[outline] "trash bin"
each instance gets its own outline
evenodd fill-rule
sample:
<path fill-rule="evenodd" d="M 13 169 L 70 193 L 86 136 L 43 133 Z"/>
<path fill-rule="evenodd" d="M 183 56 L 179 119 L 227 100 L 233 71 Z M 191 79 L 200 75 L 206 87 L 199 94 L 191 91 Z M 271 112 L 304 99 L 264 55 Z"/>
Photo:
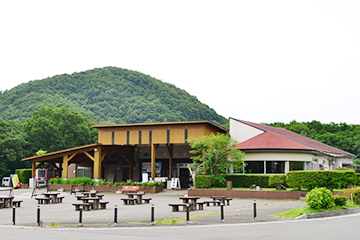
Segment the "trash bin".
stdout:
<path fill-rule="evenodd" d="M 35 188 L 35 179 L 34 178 L 30 178 L 29 181 L 29 188 Z"/>
<path fill-rule="evenodd" d="M 233 189 L 232 188 L 232 181 L 227 181 L 227 188 Z"/>

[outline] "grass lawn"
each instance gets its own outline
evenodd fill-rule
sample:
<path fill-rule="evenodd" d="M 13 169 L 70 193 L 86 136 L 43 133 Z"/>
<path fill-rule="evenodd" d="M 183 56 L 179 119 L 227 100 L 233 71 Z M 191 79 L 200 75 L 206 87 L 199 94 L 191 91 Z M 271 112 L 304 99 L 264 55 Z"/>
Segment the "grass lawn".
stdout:
<path fill-rule="evenodd" d="M 278 190 L 275 188 L 261 188 L 263 192 L 264 191 L 299 191 L 298 188 L 286 188 L 286 190 Z M 255 189 L 245 188 L 233 188 L 230 190 L 244 190 L 255 191 Z M 343 189 L 333 189 L 333 192 L 343 192 Z M 213 189 L 226 190 L 226 188 L 206 188 L 209 189 Z M 306 189 L 301 189 L 300 191 L 308 192 L 310 190 Z"/>
<path fill-rule="evenodd" d="M 270 215 L 272 216 L 287 217 L 292 219 L 302 215 L 305 214 L 330 211 L 345 209 L 354 208 L 360 207 L 360 205 L 350 203 L 350 201 L 349 200 L 345 206 L 335 206 L 331 208 L 326 209 L 322 209 L 316 210 L 311 208 L 307 206 L 297 209 L 290 209 L 290 210 L 274 214 Z"/>

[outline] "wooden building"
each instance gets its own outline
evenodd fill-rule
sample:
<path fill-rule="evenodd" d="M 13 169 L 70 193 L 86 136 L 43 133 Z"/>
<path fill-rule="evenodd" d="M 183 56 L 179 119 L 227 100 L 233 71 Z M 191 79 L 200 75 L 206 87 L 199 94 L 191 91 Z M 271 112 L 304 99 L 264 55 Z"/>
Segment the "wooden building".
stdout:
<path fill-rule="evenodd" d="M 98 130 L 98 143 L 92 144 L 31 157 L 23 159 L 23 161 L 32 161 L 33 176 L 34 178 L 36 168 L 41 168 L 45 162 L 51 164 L 60 170 L 59 176 L 65 178 L 72 178 L 84 176 L 92 178 L 99 178 L 119 182 L 131 179 L 135 181 L 142 181 L 142 173 L 148 173 L 150 178 L 161 177 L 167 177 L 170 179 L 174 177 L 178 177 L 184 181 L 181 183 L 186 185 L 186 178 L 189 174 L 187 168 L 187 164 L 192 162 L 190 158 L 188 140 L 200 138 L 205 135 L 209 135 L 212 133 L 227 133 L 226 129 L 210 121 L 185 121 L 181 122 L 142 123 L 128 124 L 102 125 L 92 126 Z"/>

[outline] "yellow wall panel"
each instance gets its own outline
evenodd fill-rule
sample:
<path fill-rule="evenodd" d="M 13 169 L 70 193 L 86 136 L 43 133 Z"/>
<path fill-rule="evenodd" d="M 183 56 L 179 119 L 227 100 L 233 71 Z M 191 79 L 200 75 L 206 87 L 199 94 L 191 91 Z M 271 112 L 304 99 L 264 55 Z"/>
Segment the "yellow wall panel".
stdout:
<path fill-rule="evenodd" d="M 184 143 L 185 141 L 185 129 L 177 128 L 175 129 L 171 129 L 170 132 L 170 143 Z"/>
<path fill-rule="evenodd" d="M 157 128 L 152 131 L 152 143 L 161 144 L 166 144 L 167 142 L 167 129 L 165 129 Z"/>

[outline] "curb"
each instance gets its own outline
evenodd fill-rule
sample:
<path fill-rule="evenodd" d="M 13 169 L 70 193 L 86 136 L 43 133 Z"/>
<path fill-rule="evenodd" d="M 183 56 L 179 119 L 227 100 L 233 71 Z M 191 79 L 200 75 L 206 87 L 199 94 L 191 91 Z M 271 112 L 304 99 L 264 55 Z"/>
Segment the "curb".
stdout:
<path fill-rule="evenodd" d="M 325 212 L 313 213 L 305 214 L 295 218 L 295 220 L 306 219 L 320 218 L 338 216 L 351 214 L 360 213 L 360 208 L 352 208 L 350 209 L 346 209 L 330 211 Z"/>

